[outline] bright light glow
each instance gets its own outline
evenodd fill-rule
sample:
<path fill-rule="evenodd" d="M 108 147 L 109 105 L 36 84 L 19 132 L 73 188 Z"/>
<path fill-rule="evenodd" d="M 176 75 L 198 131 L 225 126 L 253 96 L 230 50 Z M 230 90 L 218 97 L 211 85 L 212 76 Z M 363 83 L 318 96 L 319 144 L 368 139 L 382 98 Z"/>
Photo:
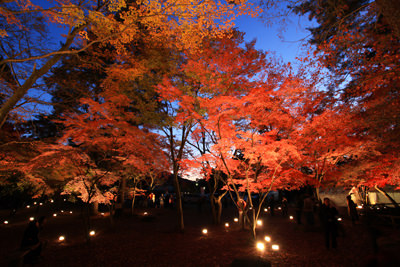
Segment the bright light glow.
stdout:
<path fill-rule="evenodd" d="M 271 242 L 271 237 L 269 236 L 265 236 L 264 238 L 266 242 Z"/>
<path fill-rule="evenodd" d="M 279 250 L 279 245 L 274 244 L 273 246 L 272 244 L 272 250 L 277 251 Z"/>
<path fill-rule="evenodd" d="M 289 216 L 290 220 L 293 220 L 295 218 L 293 216 Z"/>
<path fill-rule="evenodd" d="M 9 223 L 6 219 L 6 221 L 4 221 L 4 224 L 8 224 Z"/>
<path fill-rule="evenodd" d="M 90 231 L 89 235 L 92 236 L 96 235 L 95 234 L 95 231 L 91 230 L 93 231 Z"/>
<path fill-rule="evenodd" d="M 74 212 L 70 211 L 70 215 L 71 214 Z"/>
<path fill-rule="evenodd" d="M 61 210 L 62 214 L 64 211 L 65 210 Z"/>
<path fill-rule="evenodd" d="M 66 240 L 65 239 L 65 237 L 63 236 L 61 236 L 57 239 L 60 241 Z"/>
<path fill-rule="evenodd" d="M 66 199 L 62 199 L 65 201 L 66 201 Z"/>
<path fill-rule="evenodd" d="M 202 232 L 203 234 L 207 234 L 208 232 L 208 230 L 207 229 L 203 229 Z"/>
<path fill-rule="evenodd" d="M 42 204 L 44 203 L 39 203 L 40 206 L 44 205 Z"/>
<path fill-rule="evenodd" d="M 145 212 L 144 211 L 144 215 L 147 215 L 149 213 Z"/>
<path fill-rule="evenodd" d="M 234 221 L 237 222 L 238 222 L 238 218 L 234 218 Z"/>
<path fill-rule="evenodd" d="M 338 221 L 342 221 L 342 218 L 337 218 Z"/>
<path fill-rule="evenodd" d="M 29 219 L 30 221 L 34 221 L 35 218 L 34 217 L 30 217 Z"/>
<path fill-rule="evenodd" d="M 257 242 L 257 245 L 256 246 L 259 251 L 264 251 L 265 250 L 265 246 L 263 242 Z"/>
<path fill-rule="evenodd" d="M 225 223 L 225 227 L 229 227 L 229 223 Z"/>
<path fill-rule="evenodd" d="M 281 207 L 278 207 L 278 210 L 281 210 Z"/>
<path fill-rule="evenodd" d="M 30 205 L 25 206 L 28 208 L 30 208 Z"/>
<path fill-rule="evenodd" d="M 58 215 L 55 213 L 54 212 L 53 217 L 56 217 Z"/>
<path fill-rule="evenodd" d="M 104 216 L 104 213 L 103 212 L 100 214 Z"/>
<path fill-rule="evenodd" d="M 55 201 L 53 199 L 49 201 L 52 203 Z"/>
<path fill-rule="evenodd" d="M 34 205 L 38 204 L 36 203 L 38 202 L 34 202 Z"/>
<path fill-rule="evenodd" d="M 268 210 L 269 209 L 265 208 L 264 211 L 267 212 Z"/>
<path fill-rule="evenodd" d="M 358 209 L 362 209 L 363 207 L 360 205 L 357 206 Z"/>
<path fill-rule="evenodd" d="M 262 220 L 257 220 L 257 224 L 258 226 L 262 226 Z"/>

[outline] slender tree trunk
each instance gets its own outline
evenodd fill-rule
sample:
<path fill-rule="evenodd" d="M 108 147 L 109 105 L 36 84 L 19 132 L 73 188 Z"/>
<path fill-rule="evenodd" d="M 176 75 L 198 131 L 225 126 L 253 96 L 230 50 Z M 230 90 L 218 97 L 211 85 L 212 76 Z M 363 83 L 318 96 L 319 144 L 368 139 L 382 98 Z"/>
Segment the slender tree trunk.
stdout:
<path fill-rule="evenodd" d="M 214 195 L 210 194 L 210 200 L 212 215 L 213 219 L 213 223 L 217 225 L 219 224 L 218 221 L 218 217 L 216 207 L 216 197 Z"/>
<path fill-rule="evenodd" d="M 92 203 L 91 208 L 92 206 L 91 213 L 91 214 L 96 215 L 98 214 L 98 207 L 99 203 L 96 201 Z"/>
<path fill-rule="evenodd" d="M 179 182 L 178 178 L 178 174 L 177 171 L 174 170 L 174 181 L 176 197 L 176 205 L 178 216 L 178 221 L 179 229 L 182 233 L 184 230 L 184 222 L 183 211 L 181 195 L 181 191 Z"/>

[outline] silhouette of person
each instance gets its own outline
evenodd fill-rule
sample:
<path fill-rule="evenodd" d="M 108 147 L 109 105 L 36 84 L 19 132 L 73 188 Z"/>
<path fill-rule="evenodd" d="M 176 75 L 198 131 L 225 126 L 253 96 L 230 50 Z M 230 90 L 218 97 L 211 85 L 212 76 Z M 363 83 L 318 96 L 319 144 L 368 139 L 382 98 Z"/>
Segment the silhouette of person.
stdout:
<path fill-rule="evenodd" d="M 311 226 L 314 225 L 314 201 L 310 195 L 306 194 L 303 203 L 303 211 L 306 219 L 307 225 Z"/>
<path fill-rule="evenodd" d="M 356 223 L 354 222 L 359 220 L 358 212 L 357 211 L 357 207 L 353 200 L 352 201 L 351 195 L 349 195 L 346 197 L 348 208 L 348 213 L 352 221 L 353 226 Z"/>
<path fill-rule="evenodd" d="M 302 222 L 301 223 L 303 208 L 303 200 L 302 196 L 297 196 L 295 208 L 296 214 L 296 218 L 297 224 L 301 224 Z"/>
<path fill-rule="evenodd" d="M 325 242 L 326 248 L 329 249 L 331 244 L 332 248 L 336 248 L 337 247 L 337 243 L 336 239 L 337 235 L 337 218 L 338 213 L 337 209 L 333 206 L 329 198 L 324 198 L 324 202 L 321 206 L 320 211 L 320 217 L 322 221 L 322 225 L 324 230 Z"/>
<path fill-rule="evenodd" d="M 39 261 L 42 250 L 45 243 L 39 240 L 39 233 L 43 228 L 45 221 L 45 216 L 41 216 L 38 220 L 31 221 L 28 226 L 24 232 L 23 237 L 21 243 L 21 251 L 30 251 L 24 255 L 24 263 L 29 264 L 33 264 Z"/>
<path fill-rule="evenodd" d="M 284 197 L 283 196 L 281 205 L 282 207 L 282 215 L 283 217 L 287 217 L 288 213 L 288 201 L 286 197 Z"/>

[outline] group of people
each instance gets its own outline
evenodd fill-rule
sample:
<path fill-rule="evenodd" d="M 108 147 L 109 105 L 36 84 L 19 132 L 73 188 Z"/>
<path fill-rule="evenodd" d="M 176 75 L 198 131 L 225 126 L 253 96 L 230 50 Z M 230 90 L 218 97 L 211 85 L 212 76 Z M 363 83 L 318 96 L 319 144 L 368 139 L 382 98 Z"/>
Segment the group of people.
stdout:
<path fill-rule="evenodd" d="M 321 225 L 323 229 L 325 240 L 325 244 L 326 248 L 336 248 L 337 244 L 336 237 L 338 236 L 338 232 L 341 228 L 339 226 L 339 215 L 338 211 L 332 201 L 328 198 L 324 198 L 322 203 L 319 206 L 316 202 L 313 196 L 307 194 L 302 197 L 298 198 L 295 204 L 296 220 L 298 224 L 302 224 L 302 220 L 303 214 L 306 222 L 306 227 L 311 227 L 315 224 L 314 215 L 317 211 Z M 355 204 L 350 195 L 349 194 L 346 198 L 348 208 L 348 212 L 353 224 L 359 220 L 356 203 Z"/>

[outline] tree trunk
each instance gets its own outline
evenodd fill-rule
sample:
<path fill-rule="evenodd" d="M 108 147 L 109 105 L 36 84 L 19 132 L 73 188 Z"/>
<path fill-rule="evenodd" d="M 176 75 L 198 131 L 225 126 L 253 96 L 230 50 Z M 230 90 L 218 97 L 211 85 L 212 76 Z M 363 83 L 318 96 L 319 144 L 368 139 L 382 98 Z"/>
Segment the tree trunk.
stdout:
<path fill-rule="evenodd" d="M 210 194 L 210 200 L 212 215 L 213 219 L 213 223 L 217 225 L 220 223 L 218 223 L 218 219 L 217 216 L 218 218 L 216 207 L 216 197 L 214 195 Z"/>
<path fill-rule="evenodd" d="M 92 203 L 91 208 L 91 214 L 93 215 L 97 215 L 98 213 L 98 207 L 99 203 L 96 201 Z"/>
<path fill-rule="evenodd" d="M 176 197 L 176 205 L 178 216 L 178 221 L 179 229 L 182 233 L 184 230 L 184 223 L 183 212 L 181 195 L 181 191 L 179 182 L 178 178 L 178 174 L 177 171 L 174 171 L 174 181 Z"/>
<path fill-rule="evenodd" d="M 217 211 L 216 212 L 216 221 L 217 225 L 221 224 L 222 207 L 222 201 L 221 203 L 222 197 L 218 197 L 216 200 Z"/>

